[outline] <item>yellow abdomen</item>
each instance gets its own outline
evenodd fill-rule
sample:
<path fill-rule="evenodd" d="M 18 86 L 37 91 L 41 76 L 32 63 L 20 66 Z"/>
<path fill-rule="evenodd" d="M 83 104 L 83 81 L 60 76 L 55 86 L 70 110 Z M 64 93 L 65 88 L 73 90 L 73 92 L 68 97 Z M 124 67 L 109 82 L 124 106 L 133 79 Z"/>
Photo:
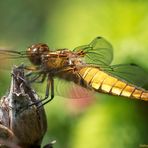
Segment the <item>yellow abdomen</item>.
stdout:
<path fill-rule="evenodd" d="M 137 87 L 136 86 L 123 81 L 108 74 L 104 72 L 97 68 L 91 67 L 85 67 L 80 70 L 79 73 L 81 76 L 85 81 L 88 84 L 96 91 L 100 92 L 104 92 L 109 94 L 121 96 L 132 98 L 140 99 L 143 100 L 148 101 L 148 91 L 145 90 L 141 88 Z"/>

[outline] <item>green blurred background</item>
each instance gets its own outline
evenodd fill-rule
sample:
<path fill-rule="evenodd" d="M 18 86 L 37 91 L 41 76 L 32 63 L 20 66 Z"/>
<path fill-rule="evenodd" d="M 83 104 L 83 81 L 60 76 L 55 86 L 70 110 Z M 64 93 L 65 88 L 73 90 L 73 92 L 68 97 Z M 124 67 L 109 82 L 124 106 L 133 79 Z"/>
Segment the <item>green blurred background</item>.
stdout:
<path fill-rule="evenodd" d="M 126 63 L 135 63 L 148 70 L 148 40 L 148 1 L 144 0 L 101 0 L 54 0 L 27 0 L 23 1 L 19 0 L 0 0 L 0 46 L 3 47 L 13 49 L 24 50 L 32 44 L 40 42 L 47 43 L 52 48 L 64 48 L 66 47 L 72 49 L 77 46 L 89 43 L 94 38 L 97 36 L 103 36 L 114 46 L 114 59 L 113 64 Z M 54 146 L 54 148 L 119 148 L 136 148 L 148 143 L 148 103 L 143 101 L 132 100 L 120 97 L 117 97 L 100 94 L 96 94 L 93 101 L 87 105 L 83 102 L 74 102 L 63 98 L 57 97 L 50 103 L 45 106 L 48 122 L 48 131 L 43 141 L 43 145 L 54 139 L 58 142 Z M 4 72 L 2 71 L 0 75 L 0 94 L 3 95 L 9 87 L 10 76 L 10 72 Z"/>

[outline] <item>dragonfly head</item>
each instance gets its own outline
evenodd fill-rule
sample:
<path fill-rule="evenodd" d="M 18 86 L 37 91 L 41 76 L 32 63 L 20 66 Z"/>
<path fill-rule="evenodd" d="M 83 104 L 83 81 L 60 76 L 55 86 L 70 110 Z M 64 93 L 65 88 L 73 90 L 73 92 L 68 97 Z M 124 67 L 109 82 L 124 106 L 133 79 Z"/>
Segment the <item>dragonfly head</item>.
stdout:
<path fill-rule="evenodd" d="M 49 48 L 47 44 L 39 43 L 37 44 L 35 44 L 28 48 L 26 52 L 28 57 L 32 64 L 36 65 L 40 65 L 42 61 L 42 56 L 48 53 L 49 52 Z"/>

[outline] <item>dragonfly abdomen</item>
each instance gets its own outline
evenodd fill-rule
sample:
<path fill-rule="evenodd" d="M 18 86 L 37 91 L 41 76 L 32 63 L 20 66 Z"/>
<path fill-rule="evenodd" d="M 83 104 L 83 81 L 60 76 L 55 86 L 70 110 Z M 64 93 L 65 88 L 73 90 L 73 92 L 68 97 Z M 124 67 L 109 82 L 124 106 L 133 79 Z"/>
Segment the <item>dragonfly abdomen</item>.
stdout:
<path fill-rule="evenodd" d="M 95 91 L 102 92 L 114 95 L 122 96 L 126 97 L 139 99 L 143 100 L 148 101 L 148 91 L 145 90 L 141 88 L 137 87 L 134 85 L 128 83 L 124 81 L 114 77 L 97 68 L 91 67 L 84 67 L 86 68 L 82 68 L 79 73 L 80 73 L 81 76 L 89 86 L 91 86 Z"/>

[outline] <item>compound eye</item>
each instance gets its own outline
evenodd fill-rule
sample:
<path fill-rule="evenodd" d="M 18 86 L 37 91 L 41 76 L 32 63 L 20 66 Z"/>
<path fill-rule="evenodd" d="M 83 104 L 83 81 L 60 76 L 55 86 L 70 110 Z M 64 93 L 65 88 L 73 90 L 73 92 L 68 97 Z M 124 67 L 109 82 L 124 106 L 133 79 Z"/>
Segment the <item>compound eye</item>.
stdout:
<path fill-rule="evenodd" d="M 49 52 L 49 48 L 47 44 L 44 44 L 40 43 L 38 44 L 32 45 L 30 49 L 33 51 L 31 52 L 37 55 L 40 55 L 46 52 Z"/>
<path fill-rule="evenodd" d="M 40 65 L 42 61 L 42 55 L 47 54 L 49 52 L 49 48 L 47 44 L 44 44 L 41 43 L 33 45 L 27 49 L 27 53 L 28 57 L 33 64 L 36 65 Z"/>
<path fill-rule="evenodd" d="M 38 50 L 39 54 L 46 53 L 44 52 L 49 52 L 49 48 L 47 44 L 44 44 L 40 43 L 38 44 L 33 48 L 36 48 Z"/>

